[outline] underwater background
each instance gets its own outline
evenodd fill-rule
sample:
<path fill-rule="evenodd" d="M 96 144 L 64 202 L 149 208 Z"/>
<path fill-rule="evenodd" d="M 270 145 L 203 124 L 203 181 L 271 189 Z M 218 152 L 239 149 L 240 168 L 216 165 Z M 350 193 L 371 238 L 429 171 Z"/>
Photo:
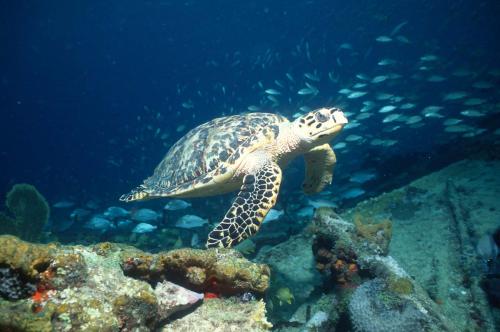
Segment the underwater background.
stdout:
<path fill-rule="evenodd" d="M 498 329 L 500 286 L 498 250 L 500 218 L 498 202 L 500 160 L 500 30 L 498 1 L 320 1 L 104 1 L 1 1 L 0 10 L 0 201 L 4 202 L 1 231 L 34 242 L 91 246 L 104 241 L 131 245 L 153 254 L 177 248 L 203 248 L 208 232 L 222 219 L 236 193 L 177 201 L 163 199 L 125 204 L 118 199 L 151 175 L 170 147 L 191 129 L 214 118 L 250 112 L 271 112 L 293 119 L 319 107 L 340 107 L 350 122 L 331 144 L 338 158 L 332 185 L 317 195 L 305 196 L 301 190 L 305 163 L 299 157 L 284 170 L 279 200 L 254 241 L 245 243 L 240 251 L 253 263 L 270 265 L 271 285 L 269 291 L 250 290 L 265 299 L 269 318 L 276 330 L 387 331 L 387 326 L 372 327 L 345 318 L 360 308 L 353 300 L 380 291 L 382 277 L 352 257 L 340 256 L 332 238 L 311 227 L 310 219 L 337 219 L 317 211 L 327 207 L 356 226 L 361 217 L 376 221 L 376 229 L 391 233 L 376 254 L 393 255 L 426 292 L 446 317 L 463 315 L 456 329 L 432 321 L 436 330 L 485 331 Z M 40 193 L 34 194 L 31 187 L 20 188 L 35 198 L 38 215 L 25 213 L 26 220 L 46 215 L 46 222 L 13 227 L 6 222 L 19 219 L 14 208 L 9 208 L 9 191 L 18 183 L 32 184 Z M 324 302 L 342 304 L 343 297 L 334 290 L 339 282 L 353 293 L 348 311 L 310 323 L 315 311 L 328 313 Z M 451 292 L 452 276 L 463 276 L 466 285 L 477 285 L 466 300 L 457 289 Z M 0 280 L 14 279 L 6 263 L 0 256 Z M 219 299 L 224 292 L 199 287 L 186 287 Z M 286 261 L 302 251 L 311 255 L 298 262 Z M 451 210 L 449 217 L 418 214 L 436 211 Z M 0 288 L 3 299 L 24 298 L 8 291 Z M 293 272 L 281 270 L 296 263 L 304 268 Z M 466 222 L 445 223 L 460 214 Z M 324 299 L 324 294 L 336 294 L 338 300 Z M 154 286 L 161 278 L 155 275 L 148 280 Z M 360 279 L 350 280 L 345 273 L 358 274 Z M 442 229 L 432 229 L 442 217 Z M 305 318 L 292 320 L 300 310 Z M 40 202 L 41 193 L 50 211 Z M 456 203 L 453 197 L 462 197 L 463 203 Z M 247 292 L 232 289 L 231 295 Z M 455 251 L 453 258 L 443 256 Z M 158 328 L 153 322 L 147 328 Z"/>

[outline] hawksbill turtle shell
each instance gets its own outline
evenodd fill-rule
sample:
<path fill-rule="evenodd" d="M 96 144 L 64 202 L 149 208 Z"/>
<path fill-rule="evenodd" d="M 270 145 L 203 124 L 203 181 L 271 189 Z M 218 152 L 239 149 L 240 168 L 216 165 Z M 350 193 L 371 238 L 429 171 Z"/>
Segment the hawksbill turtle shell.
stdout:
<path fill-rule="evenodd" d="M 276 114 L 266 113 L 248 113 L 248 114 L 229 116 L 214 119 L 191 130 L 171 147 L 154 171 L 153 175 L 145 180 L 143 184 L 129 194 L 123 195 L 120 199 L 124 201 L 128 201 L 158 197 L 197 197 L 221 194 L 235 190 L 240 187 L 241 181 L 232 178 L 238 162 L 244 155 L 253 151 L 267 142 L 261 142 L 262 138 L 274 139 L 278 133 L 278 124 L 285 122 L 289 122 L 287 118 Z M 261 131 L 264 135 L 255 135 Z"/>

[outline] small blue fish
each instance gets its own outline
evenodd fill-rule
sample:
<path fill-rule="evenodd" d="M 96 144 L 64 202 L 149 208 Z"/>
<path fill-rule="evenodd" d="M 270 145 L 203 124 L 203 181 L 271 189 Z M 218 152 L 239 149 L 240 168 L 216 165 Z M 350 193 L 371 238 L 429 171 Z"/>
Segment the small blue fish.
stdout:
<path fill-rule="evenodd" d="M 280 95 L 281 93 L 281 92 L 275 89 L 266 89 L 265 92 L 266 94 L 273 95 Z"/>
<path fill-rule="evenodd" d="M 93 216 L 86 224 L 85 222 L 84 228 L 102 233 L 104 233 L 110 230 L 115 228 L 115 225 L 110 221 L 100 216 Z"/>
<path fill-rule="evenodd" d="M 134 226 L 134 225 L 133 221 L 126 219 L 124 220 L 122 220 L 118 221 L 116 226 L 119 231 L 130 231 Z"/>
<path fill-rule="evenodd" d="M 132 231 L 132 233 L 136 233 L 140 234 L 147 233 L 151 232 L 157 229 L 157 226 L 146 223 L 138 223 L 140 224 L 136 225 Z"/>
<path fill-rule="evenodd" d="M 282 210 L 270 209 L 263 221 L 263 223 L 267 223 L 272 221 L 280 219 L 284 214 L 284 211 Z"/>
<path fill-rule="evenodd" d="M 165 211 L 166 210 L 173 211 L 185 209 L 191 207 L 191 203 L 189 203 L 183 200 L 178 199 L 174 199 L 170 201 L 164 206 Z"/>
<path fill-rule="evenodd" d="M 86 219 L 90 216 L 91 212 L 91 211 L 85 209 L 79 208 L 78 208 L 73 211 L 72 211 L 70 215 L 70 219 L 74 221 L 80 222 Z"/>
<path fill-rule="evenodd" d="M 311 206 L 316 209 L 322 207 L 338 208 L 337 204 L 329 200 L 323 199 L 318 199 L 314 200 L 310 199 L 307 199 L 307 202 L 309 206 Z"/>
<path fill-rule="evenodd" d="M 52 205 L 53 208 L 64 209 L 73 207 L 75 204 L 74 202 L 66 200 L 62 200 Z"/>
<path fill-rule="evenodd" d="M 130 214 L 130 212 L 123 208 L 114 206 L 110 206 L 112 207 L 108 207 L 106 211 L 103 214 L 106 218 L 110 219 L 125 218 L 129 216 Z"/>
<path fill-rule="evenodd" d="M 370 171 L 361 171 L 353 173 L 349 179 L 352 182 L 359 183 L 361 184 L 372 180 L 376 178 L 377 176 L 378 175 L 374 172 Z"/>
<path fill-rule="evenodd" d="M 182 216 L 176 223 L 175 226 L 180 228 L 184 228 L 188 229 L 195 228 L 203 227 L 204 225 L 208 224 L 208 220 L 195 215 L 188 215 L 190 214 Z"/>
<path fill-rule="evenodd" d="M 361 188 L 351 188 L 342 193 L 341 196 L 344 199 L 350 199 L 358 197 L 364 194 L 365 194 L 365 190 L 364 190 Z"/>
<path fill-rule="evenodd" d="M 160 216 L 156 211 L 149 209 L 145 208 L 135 211 L 131 216 L 133 220 L 143 223 L 156 223 Z"/>

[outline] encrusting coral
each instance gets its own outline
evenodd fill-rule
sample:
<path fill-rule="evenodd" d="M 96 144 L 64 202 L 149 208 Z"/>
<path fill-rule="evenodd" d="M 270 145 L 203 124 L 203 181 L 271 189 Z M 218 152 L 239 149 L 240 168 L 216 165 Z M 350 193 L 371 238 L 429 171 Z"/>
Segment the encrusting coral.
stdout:
<path fill-rule="evenodd" d="M 359 253 L 354 246 L 356 230 L 354 225 L 344 221 L 330 208 L 318 208 L 314 217 L 312 230 L 316 234 L 313 244 L 313 251 L 316 261 L 316 267 L 319 271 L 329 274 L 336 284 L 345 287 L 349 288 L 358 284 L 360 280 L 358 273 L 359 269 L 357 263 Z M 335 225 L 330 221 L 335 220 Z"/>
<path fill-rule="evenodd" d="M 37 241 L 41 236 L 43 228 L 48 221 L 50 210 L 48 205 L 45 199 L 34 186 L 27 184 L 17 184 L 7 193 L 5 205 L 12 217 L 5 213 L 0 213 L 0 233 L 5 233 L 15 235 L 27 241 Z"/>
<path fill-rule="evenodd" d="M 381 254 L 387 254 L 388 252 L 390 240 L 392 236 L 392 225 L 391 221 L 387 219 L 377 222 L 371 219 L 365 219 L 358 213 L 356 213 L 353 218 L 354 223 L 356 230 L 357 235 L 359 236 L 358 240 L 360 241 L 365 240 L 369 242 L 369 246 L 374 244 L 379 247 L 377 248 Z"/>
<path fill-rule="evenodd" d="M 237 250 L 219 249 L 213 249 L 205 250 L 185 248 L 159 253 L 154 255 L 141 252 L 124 252 L 122 256 L 122 266 L 126 275 L 153 282 L 158 280 L 167 279 L 192 290 L 199 292 L 210 292 L 223 295 L 234 295 L 250 291 L 262 295 L 269 286 L 270 271 L 268 265 L 252 263 L 246 259 Z"/>
<path fill-rule="evenodd" d="M 148 331 L 159 328 L 170 314 L 195 304 L 201 296 L 165 282 L 167 280 L 205 294 L 204 299 L 247 292 L 264 293 L 268 286 L 269 270 L 266 265 L 250 263 L 234 250 L 205 250 L 181 249 L 152 255 L 128 246 L 106 243 L 87 247 L 81 246 L 44 245 L 25 242 L 13 236 L 2 235 L 0 239 L 0 279 L 4 281 L 0 287 L 0 330 L 45 331 L 63 330 L 86 331 L 108 331 L 121 330 Z M 158 297 L 173 291 L 178 294 L 166 302 Z M 1 289 L 13 284 L 16 289 Z M 258 301 L 252 300 L 249 306 Z M 262 321 L 265 326 L 265 315 Z"/>

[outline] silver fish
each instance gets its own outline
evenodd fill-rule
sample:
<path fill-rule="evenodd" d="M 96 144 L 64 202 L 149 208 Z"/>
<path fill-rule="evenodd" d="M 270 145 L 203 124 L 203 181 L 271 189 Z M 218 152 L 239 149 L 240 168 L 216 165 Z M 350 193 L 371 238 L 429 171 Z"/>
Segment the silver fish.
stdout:
<path fill-rule="evenodd" d="M 273 95 L 281 95 L 281 92 L 275 89 L 266 89 L 265 92 L 266 94 Z"/>

